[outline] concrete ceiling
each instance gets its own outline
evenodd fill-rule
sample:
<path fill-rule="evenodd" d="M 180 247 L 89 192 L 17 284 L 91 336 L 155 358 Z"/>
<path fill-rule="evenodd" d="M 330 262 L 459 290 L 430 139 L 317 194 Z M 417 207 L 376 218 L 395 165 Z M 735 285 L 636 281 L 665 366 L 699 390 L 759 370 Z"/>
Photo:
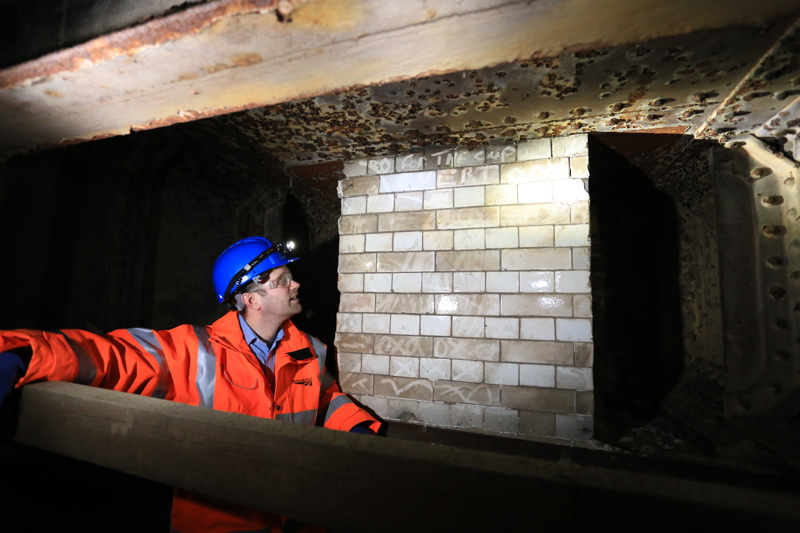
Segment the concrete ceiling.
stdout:
<path fill-rule="evenodd" d="M 800 1 L 643 0 L 429 1 L 330 0 L 296 1 L 222 0 L 181 7 L 177 12 L 158 12 L 176 4 L 161 0 L 122 18 L 129 27 L 118 30 L 120 13 L 105 26 L 97 22 L 94 33 L 108 31 L 85 42 L 0 70 L 0 156 L 207 118 L 237 128 L 288 166 L 399 152 L 435 145 L 471 146 L 580 132 L 641 131 L 684 133 L 700 138 L 725 140 L 746 133 L 772 138 L 785 154 L 800 160 L 796 132 L 800 115 Z"/>

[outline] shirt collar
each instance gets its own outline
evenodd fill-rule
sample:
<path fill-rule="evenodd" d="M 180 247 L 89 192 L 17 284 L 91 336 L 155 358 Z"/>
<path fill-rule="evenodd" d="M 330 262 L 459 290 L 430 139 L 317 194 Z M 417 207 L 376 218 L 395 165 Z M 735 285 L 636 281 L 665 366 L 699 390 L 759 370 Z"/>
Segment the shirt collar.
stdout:
<path fill-rule="evenodd" d="M 240 326 L 246 342 L 251 348 L 255 343 L 259 343 L 267 348 L 266 352 L 271 352 L 277 344 L 284 336 L 284 329 L 282 325 L 278 331 L 273 343 L 269 344 L 258 336 L 249 324 L 244 319 L 240 313 L 238 316 Z"/>

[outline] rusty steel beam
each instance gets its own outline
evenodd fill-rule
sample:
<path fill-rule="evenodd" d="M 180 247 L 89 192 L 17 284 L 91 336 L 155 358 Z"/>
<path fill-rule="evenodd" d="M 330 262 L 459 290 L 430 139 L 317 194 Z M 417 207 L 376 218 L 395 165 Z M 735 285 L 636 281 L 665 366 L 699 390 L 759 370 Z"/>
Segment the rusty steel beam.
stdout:
<path fill-rule="evenodd" d="M 648 530 L 673 530 L 687 524 L 719 528 L 727 525 L 782 528 L 800 524 L 800 507 L 795 495 L 610 469 L 343 433 L 312 427 L 305 427 L 71 384 L 53 382 L 24 387 L 16 441 L 132 474 L 344 531 L 423 531 L 526 530 L 530 527 L 571 531 L 580 527 L 648 525 Z"/>
<path fill-rule="evenodd" d="M 778 0 L 754 4 L 748 0 L 710 0 L 690 5 L 682 0 L 541 0 L 537 1 L 493 0 L 386 2 L 379 0 L 311 0 L 307 2 L 264 0 L 219 0 L 188 8 L 0 72 L 0 158 L 32 149 L 118 135 L 341 90 L 434 74 L 480 68 L 528 57 L 553 57 L 566 50 L 592 49 L 783 17 L 800 10 L 798 0 Z"/>

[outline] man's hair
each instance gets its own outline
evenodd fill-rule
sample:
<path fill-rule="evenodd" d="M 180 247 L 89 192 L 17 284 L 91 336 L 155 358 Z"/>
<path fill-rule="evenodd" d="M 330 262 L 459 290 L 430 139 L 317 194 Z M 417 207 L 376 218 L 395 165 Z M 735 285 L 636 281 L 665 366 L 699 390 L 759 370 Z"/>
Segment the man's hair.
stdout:
<path fill-rule="evenodd" d="M 246 312 L 246 307 L 242 300 L 242 295 L 251 292 L 259 292 L 261 285 L 256 281 L 265 277 L 269 277 L 274 270 L 279 267 L 276 267 L 265 271 L 256 276 L 249 282 L 234 293 L 229 300 L 229 309 L 247 313 Z"/>

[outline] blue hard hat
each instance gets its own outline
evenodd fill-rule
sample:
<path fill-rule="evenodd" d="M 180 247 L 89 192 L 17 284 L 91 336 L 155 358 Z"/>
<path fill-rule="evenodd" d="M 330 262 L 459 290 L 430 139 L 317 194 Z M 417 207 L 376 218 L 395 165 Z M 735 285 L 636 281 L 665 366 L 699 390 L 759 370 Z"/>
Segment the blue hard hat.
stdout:
<path fill-rule="evenodd" d="M 213 281 L 219 304 L 222 303 L 232 295 L 263 272 L 282 266 L 297 260 L 297 257 L 288 257 L 283 253 L 291 248 L 282 242 L 274 244 L 266 238 L 260 237 L 249 237 L 236 242 L 224 251 L 217 259 L 213 268 Z"/>

